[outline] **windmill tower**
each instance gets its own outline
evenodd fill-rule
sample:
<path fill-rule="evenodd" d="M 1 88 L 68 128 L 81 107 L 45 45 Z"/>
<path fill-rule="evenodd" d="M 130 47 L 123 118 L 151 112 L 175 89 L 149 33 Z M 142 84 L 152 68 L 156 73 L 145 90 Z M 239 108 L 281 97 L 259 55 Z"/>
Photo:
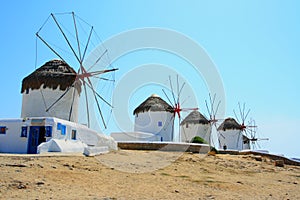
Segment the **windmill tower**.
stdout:
<path fill-rule="evenodd" d="M 243 141 L 242 126 L 233 118 L 226 118 L 223 122 L 218 128 L 218 135 L 219 145 L 219 149 L 228 150 L 242 150 L 243 148 Z"/>
<path fill-rule="evenodd" d="M 192 112 L 188 114 L 186 118 L 180 123 L 181 129 L 180 134 L 181 132 L 181 142 L 191 142 L 192 139 L 196 136 L 198 136 L 202 138 L 207 142 L 209 143 L 210 141 L 211 127 L 210 121 L 203 115 L 198 111 L 192 111 Z"/>
<path fill-rule="evenodd" d="M 174 119 L 173 108 L 166 102 L 156 94 L 153 94 L 149 97 L 136 108 L 133 113 L 135 115 L 135 119 L 134 132 L 142 132 L 151 133 L 160 137 L 160 141 L 173 141 L 173 129 Z"/>
<path fill-rule="evenodd" d="M 77 79 L 76 81 L 77 74 L 74 69 L 69 66 L 68 64 L 61 60 L 52 60 L 47 62 L 28 76 L 23 79 L 21 92 L 22 94 L 22 109 L 21 116 L 22 118 L 31 117 L 45 117 L 54 116 L 58 118 L 68 120 L 74 122 L 78 122 L 78 108 L 79 98 L 81 91 L 81 84 Z"/>

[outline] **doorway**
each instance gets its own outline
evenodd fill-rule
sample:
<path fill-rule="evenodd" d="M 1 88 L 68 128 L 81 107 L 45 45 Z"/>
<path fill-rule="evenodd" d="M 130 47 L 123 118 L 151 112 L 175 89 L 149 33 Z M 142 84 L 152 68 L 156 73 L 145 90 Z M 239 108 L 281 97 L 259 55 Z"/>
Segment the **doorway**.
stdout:
<path fill-rule="evenodd" d="M 28 140 L 28 144 L 27 153 L 30 154 L 35 154 L 37 153 L 37 149 L 38 145 L 46 141 L 45 134 L 45 126 L 30 126 L 30 128 Z"/>

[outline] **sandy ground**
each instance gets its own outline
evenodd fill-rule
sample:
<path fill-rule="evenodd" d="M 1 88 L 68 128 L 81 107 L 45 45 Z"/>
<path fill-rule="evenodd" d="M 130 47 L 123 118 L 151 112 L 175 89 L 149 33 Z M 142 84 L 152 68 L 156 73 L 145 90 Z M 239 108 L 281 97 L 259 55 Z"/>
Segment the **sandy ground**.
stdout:
<path fill-rule="evenodd" d="M 0 199 L 103 199 L 107 200 L 114 199 L 300 199 L 300 167 L 286 165 L 282 167 L 275 167 L 273 161 L 263 157 L 250 155 L 245 156 L 221 155 L 217 156 L 186 153 L 151 151 L 128 151 L 122 150 L 93 157 L 86 157 L 77 155 L 53 156 L 26 156 L 0 155 Z"/>

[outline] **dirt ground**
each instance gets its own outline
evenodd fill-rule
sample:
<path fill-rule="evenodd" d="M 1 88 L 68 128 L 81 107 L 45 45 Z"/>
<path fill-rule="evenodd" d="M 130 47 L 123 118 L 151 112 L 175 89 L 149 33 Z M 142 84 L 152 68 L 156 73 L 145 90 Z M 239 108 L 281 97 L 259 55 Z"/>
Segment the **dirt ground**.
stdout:
<path fill-rule="evenodd" d="M 0 155 L 0 199 L 99 199 L 103 200 L 118 199 L 300 199 L 300 167 L 288 165 L 281 167 L 274 166 L 274 161 L 260 156 L 248 155 L 207 155 L 187 153 L 151 151 L 138 151 L 121 150 L 93 157 L 87 157 L 80 155 L 45 155 L 41 156 L 27 155 Z"/>

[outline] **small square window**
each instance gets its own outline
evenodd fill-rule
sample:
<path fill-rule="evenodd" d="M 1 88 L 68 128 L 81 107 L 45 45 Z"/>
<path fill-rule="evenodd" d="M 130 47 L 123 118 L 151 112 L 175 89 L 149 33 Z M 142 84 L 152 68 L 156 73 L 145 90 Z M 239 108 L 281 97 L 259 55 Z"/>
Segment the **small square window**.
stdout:
<path fill-rule="evenodd" d="M 76 130 L 72 130 L 71 138 L 72 140 L 76 140 Z"/>
<path fill-rule="evenodd" d="M 158 126 L 161 127 L 162 127 L 162 122 L 160 121 L 158 121 Z"/>
<path fill-rule="evenodd" d="M 6 126 L 0 126 L 0 134 L 6 134 Z"/>
<path fill-rule="evenodd" d="M 65 135 L 66 133 L 66 126 L 65 125 L 61 125 L 61 135 Z"/>
<path fill-rule="evenodd" d="M 62 124 L 61 123 L 57 123 L 57 130 L 61 130 L 61 126 Z"/>
<path fill-rule="evenodd" d="M 25 126 L 21 128 L 21 137 L 27 137 L 27 126 Z"/>
<path fill-rule="evenodd" d="M 52 137 L 52 127 L 50 126 L 46 126 L 45 129 L 45 136 L 48 137 Z"/>

